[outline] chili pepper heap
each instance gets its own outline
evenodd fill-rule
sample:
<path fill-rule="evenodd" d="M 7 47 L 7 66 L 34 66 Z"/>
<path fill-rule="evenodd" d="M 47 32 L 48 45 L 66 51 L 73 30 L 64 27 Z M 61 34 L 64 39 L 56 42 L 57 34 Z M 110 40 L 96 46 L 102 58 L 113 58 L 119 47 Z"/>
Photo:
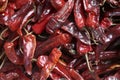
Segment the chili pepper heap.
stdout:
<path fill-rule="evenodd" d="M 120 20 L 120 0 L 1 0 L 0 3 L 0 80 L 63 80 L 61 79 L 68 80 L 119 80 L 120 78 Z"/>

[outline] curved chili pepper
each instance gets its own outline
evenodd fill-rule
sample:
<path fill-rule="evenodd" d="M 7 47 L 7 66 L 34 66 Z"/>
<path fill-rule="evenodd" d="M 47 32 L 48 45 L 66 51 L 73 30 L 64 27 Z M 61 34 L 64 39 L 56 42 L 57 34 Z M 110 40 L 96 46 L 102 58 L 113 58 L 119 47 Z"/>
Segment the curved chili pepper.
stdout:
<path fill-rule="evenodd" d="M 89 45 L 91 45 L 91 43 L 89 35 L 84 31 L 82 31 L 78 30 L 73 22 L 70 22 L 70 23 L 65 26 L 66 25 L 62 26 L 62 29 L 66 31 L 79 40 L 83 43 Z"/>
<path fill-rule="evenodd" d="M 49 21 L 46 26 L 46 31 L 51 34 L 53 33 L 62 26 L 62 24 L 66 21 L 70 14 L 74 5 L 74 0 L 68 0 L 65 4 L 58 12 L 53 15 L 53 16 Z"/>
<path fill-rule="evenodd" d="M 31 18 L 34 12 L 33 8 L 34 10 L 34 7 L 32 3 L 28 3 L 28 4 L 24 6 L 12 16 L 11 16 L 7 22 L 6 21 L 6 25 L 8 25 L 8 26 L 11 31 L 15 31 L 19 28 L 20 28 L 19 32 L 21 33 L 19 34 L 23 34 L 21 32 L 21 28 L 23 27 L 27 20 Z"/>
<path fill-rule="evenodd" d="M 31 34 L 26 34 L 28 35 L 23 36 L 22 40 L 23 44 L 22 46 L 24 58 L 24 64 L 26 71 L 30 76 L 32 74 L 31 70 L 32 72 L 32 62 L 31 62 L 34 56 L 34 54 L 36 46 L 36 37 L 35 36 Z"/>
<path fill-rule="evenodd" d="M 65 34 L 61 34 L 49 39 L 38 46 L 36 48 L 35 57 L 39 57 L 38 56 L 43 54 L 48 51 L 49 51 L 54 48 L 59 46 L 70 42 L 71 40 L 71 36 L 69 34 L 63 33 Z M 40 50 L 40 51 L 39 52 L 39 50 Z"/>
<path fill-rule="evenodd" d="M 83 55 L 91 51 L 92 51 L 92 49 L 91 45 L 87 45 L 82 43 L 82 42 L 78 40 L 77 43 L 77 47 L 76 45 L 77 51 L 80 55 Z"/>
<path fill-rule="evenodd" d="M 118 0 L 119 1 L 115 0 L 107 0 L 105 1 L 111 4 L 119 7 L 120 5 L 120 1 Z"/>
<path fill-rule="evenodd" d="M 84 8 L 88 15 L 86 21 L 86 25 L 91 27 L 95 28 L 99 26 L 99 22 L 100 12 L 100 5 L 99 7 L 100 3 L 100 2 L 96 0 L 92 1 L 94 0 L 83 0 Z"/>
<path fill-rule="evenodd" d="M 37 34 L 41 34 L 45 28 L 45 26 L 51 17 L 51 15 L 46 16 L 42 21 L 41 21 L 37 23 L 32 26 L 32 30 Z"/>
<path fill-rule="evenodd" d="M 53 7 L 57 10 L 59 10 L 64 6 L 65 2 L 64 0 L 50 0 L 51 3 Z"/>
<path fill-rule="evenodd" d="M 54 73 L 59 73 L 60 76 L 64 76 L 66 79 L 71 80 L 71 78 L 65 67 L 59 62 L 58 62 L 50 75 L 51 75 L 50 78 L 53 74 Z M 48 56 L 40 56 L 39 58 L 38 56 L 37 64 L 39 67 L 40 68 L 44 67 L 48 60 Z"/>
<path fill-rule="evenodd" d="M 76 24 L 79 29 L 83 28 L 85 25 L 85 16 L 83 8 L 84 9 L 82 2 L 82 0 L 76 0 L 74 7 L 74 16 Z"/>
<path fill-rule="evenodd" d="M 44 67 L 42 68 L 40 76 L 40 80 L 45 80 L 49 77 L 50 73 L 54 68 L 59 59 L 62 54 L 61 51 L 56 48 L 54 48 L 50 54 L 48 58 L 48 60 Z"/>
<path fill-rule="evenodd" d="M 6 42 L 4 45 L 5 53 L 8 58 L 12 63 L 16 64 L 23 65 L 23 59 L 19 56 L 17 54 L 14 48 L 14 43 L 10 42 Z"/>
<path fill-rule="evenodd" d="M 21 7 L 25 5 L 29 2 L 33 3 L 32 2 L 32 0 L 16 0 L 14 1 L 16 9 L 20 9 Z"/>
<path fill-rule="evenodd" d="M 100 21 L 100 26 L 104 29 L 106 29 L 110 27 L 111 25 L 112 27 L 113 22 L 108 18 L 103 18 L 101 22 Z"/>

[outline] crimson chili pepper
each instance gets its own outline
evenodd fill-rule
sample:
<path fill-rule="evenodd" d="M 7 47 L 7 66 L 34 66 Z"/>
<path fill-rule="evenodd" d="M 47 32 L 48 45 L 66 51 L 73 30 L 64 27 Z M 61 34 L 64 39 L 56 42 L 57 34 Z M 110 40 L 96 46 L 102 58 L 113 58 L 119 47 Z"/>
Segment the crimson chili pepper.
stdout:
<path fill-rule="evenodd" d="M 53 7 L 57 10 L 59 10 L 64 6 L 65 2 L 64 0 L 50 0 L 51 3 Z"/>
<path fill-rule="evenodd" d="M 82 0 L 76 0 L 74 7 L 74 15 L 76 24 L 79 29 L 83 28 L 85 26 L 85 22 L 86 18 L 84 12 L 83 8 L 84 10 L 83 6 L 82 2 L 83 4 Z"/>
<path fill-rule="evenodd" d="M 65 4 L 58 12 L 53 15 L 53 16 L 49 21 L 46 26 L 46 31 L 51 34 L 53 33 L 62 26 L 62 25 L 67 19 L 71 12 L 74 5 L 74 0 L 68 0 Z"/>
<path fill-rule="evenodd" d="M 16 50 L 15 52 L 14 43 L 13 42 L 6 42 L 4 45 L 5 53 L 10 61 L 15 64 L 23 65 L 23 60 L 21 56 L 20 58 L 19 54 L 18 56 Z M 18 51 L 18 53 L 19 53 L 19 52 Z"/>
<path fill-rule="evenodd" d="M 47 62 L 42 69 L 40 75 L 40 80 L 45 80 L 49 77 L 50 73 L 54 68 L 59 59 L 62 54 L 61 51 L 56 48 L 54 48 L 50 54 L 48 58 L 49 62 L 48 60 Z"/>
<path fill-rule="evenodd" d="M 22 46 L 24 58 L 24 65 L 27 73 L 30 75 L 32 74 L 32 59 L 33 59 L 36 46 L 36 37 L 35 36 L 31 34 L 26 34 L 28 35 L 23 36 L 22 40 L 23 44 Z"/>
<path fill-rule="evenodd" d="M 36 48 L 35 57 L 39 57 L 37 56 L 44 54 L 46 52 L 51 50 L 51 49 L 59 46 L 70 42 L 71 40 L 71 36 L 69 34 L 63 33 L 65 34 L 61 34 L 54 37 L 50 39 L 49 39 L 38 46 Z M 41 52 L 39 52 L 40 49 Z"/>
<path fill-rule="evenodd" d="M 42 21 L 40 21 L 32 26 L 32 30 L 37 34 L 41 34 L 45 28 L 45 26 L 51 17 L 51 15 L 46 16 Z"/>

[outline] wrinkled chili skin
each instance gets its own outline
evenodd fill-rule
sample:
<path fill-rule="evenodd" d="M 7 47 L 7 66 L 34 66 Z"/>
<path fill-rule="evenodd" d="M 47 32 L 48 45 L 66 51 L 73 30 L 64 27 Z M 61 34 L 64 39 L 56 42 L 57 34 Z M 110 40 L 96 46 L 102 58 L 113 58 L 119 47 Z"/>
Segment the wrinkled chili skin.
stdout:
<path fill-rule="evenodd" d="M 14 47 L 14 43 L 10 42 L 6 42 L 4 45 L 5 52 L 7 56 L 12 63 L 22 65 L 23 63 L 23 59 L 17 55 L 15 50 Z"/>
<path fill-rule="evenodd" d="M 57 12 L 56 12 L 53 16 L 49 21 L 46 26 L 46 31 L 51 34 L 53 33 L 62 26 L 62 24 L 66 21 L 72 10 L 74 5 L 74 0 L 68 0 L 62 8 Z M 55 26 L 52 26 L 53 25 Z"/>
<path fill-rule="evenodd" d="M 57 36 L 50 39 L 49 39 L 43 43 L 36 47 L 35 57 L 38 57 L 39 55 L 46 54 L 44 53 L 50 50 L 55 47 L 57 47 L 66 43 L 69 43 L 71 40 L 71 36 L 68 34 L 59 34 L 61 35 L 57 35 Z M 39 52 L 40 49 L 41 52 Z"/>
<path fill-rule="evenodd" d="M 22 40 L 23 44 L 23 49 L 24 61 L 24 65 L 27 73 L 30 75 L 32 74 L 32 61 L 31 63 L 33 56 L 34 58 L 34 54 L 36 46 L 36 37 L 35 36 L 31 34 L 26 34 L 28 35 L 23 36 L 23 42 Z"/>
<path fill-rule="evenodd" d="M 120 34 L 120 1 L 116 0 L 1 0 L 0 3 L 0 80 L 64 80 L 62 79 L 69 80 L 99 80 L 120 79 Z"/>

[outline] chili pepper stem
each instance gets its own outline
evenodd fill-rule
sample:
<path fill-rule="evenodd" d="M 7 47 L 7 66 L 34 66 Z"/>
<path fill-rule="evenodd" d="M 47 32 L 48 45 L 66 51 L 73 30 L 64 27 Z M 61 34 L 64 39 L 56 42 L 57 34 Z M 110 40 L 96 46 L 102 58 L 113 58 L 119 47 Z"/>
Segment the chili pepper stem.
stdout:
<path fill-rule="evenodd" d="M 6 29 L 4 29 L 0 35 L 0 39 L 3 40 L 4 40 L 2 36 L 8 29 L 7 27 Z"/>
<path fill-rule="evenodd" d="M 0 66 L 0 70 L 2 68 L 6 60 L 6 57 L 5 57 L 2 62 Z"/>
<path fill-rule="evenodd" d="M 1 55 L 0 56 L 0 60 L 4 55 L 5 53 L 3 51 Z"/>
<path fill-rule="evenodd" d="M 18 36 L 14 38 L 11 42 L 13 42 L 19 38 L 19 36 Z"/>

